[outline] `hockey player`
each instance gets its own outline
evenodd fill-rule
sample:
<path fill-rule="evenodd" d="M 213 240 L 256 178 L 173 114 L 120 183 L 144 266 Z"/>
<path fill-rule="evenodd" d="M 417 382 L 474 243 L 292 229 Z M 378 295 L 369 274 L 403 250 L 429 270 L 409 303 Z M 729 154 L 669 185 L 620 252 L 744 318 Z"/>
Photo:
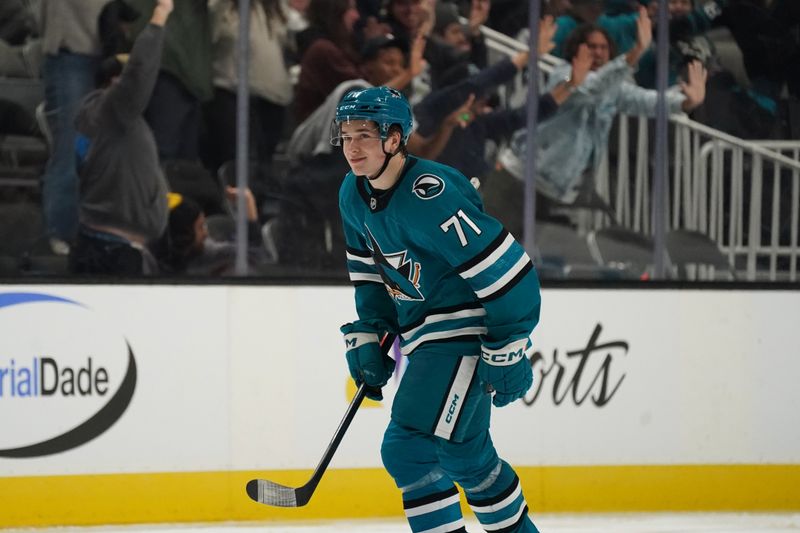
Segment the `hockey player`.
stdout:
<path fill-rule="evenodd" d="M 339 200 L 346 240 L 349 275 L 354 284 L 358 319 L 343 326 L 349 370 L 354 380 L 372 387 L 371 398 L 382 399 L 380 389 L 392 375 L 395 361 L 380 353 L 379 338 L 385 331 L 399 335 L 401 353 L 410 360 L 396 394 L 381 450 L 383 464 L 402 492 L 405 513 L 413 532 L 465 532 L 456 484 L 460 485 L 479 521 L 487 531 L 536 533 L 514 469 L 497 455 L 489 433 L 491 403 L 500 408 L 522 397 L 532 385 L 532 368 L 525 354 L 530 335 L 539 320 L 540 298 L 538 277 L 526 252 L 500 224 L 484 212 L 478 194 L 466 177 L 450 167 L 409 155 L 404 147 L 413 126 L 408 102 L 398 91 L 383 86 L 348 92 L 337 107 L 332 143 L 341 145 L 351 169 L 341 185 Z"/>

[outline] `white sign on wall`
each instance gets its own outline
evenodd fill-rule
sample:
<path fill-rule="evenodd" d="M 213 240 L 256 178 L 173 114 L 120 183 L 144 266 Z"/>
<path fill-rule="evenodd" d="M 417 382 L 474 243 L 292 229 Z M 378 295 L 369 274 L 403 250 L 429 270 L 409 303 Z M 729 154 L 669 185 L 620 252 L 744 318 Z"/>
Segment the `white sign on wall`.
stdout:
<path fill-rule="evenodd" d="M 0 476 L 244 470 L 307 469 L 315 465 L 347 406 L 347 370 L 338 326 L 355 318 L 352 289 L 346 287 L 34 286 L 0 290 Z M 493 412 L 493 437 L 501 454 L 516 465 L 571 465 L 800 463 L 800 427 L 793 409 L 800 401 L 796 378 L 800 373 L 800 300 L 795 293 L 742 291 L 544 290 L 541 323 L 534 333 L 532 361 L 536 383 L 524 400 Z M 387 385 L 383 407 L 361 408 L 335 458 L 334 468 L 380 467 L 379 448 L 396 382 Z"/>

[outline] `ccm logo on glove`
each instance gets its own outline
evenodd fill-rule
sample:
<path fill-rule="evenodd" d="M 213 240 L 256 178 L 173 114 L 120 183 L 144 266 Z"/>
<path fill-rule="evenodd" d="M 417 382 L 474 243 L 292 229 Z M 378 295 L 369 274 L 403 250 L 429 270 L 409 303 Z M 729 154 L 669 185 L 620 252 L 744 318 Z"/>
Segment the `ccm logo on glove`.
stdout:
<path fill-rule="evenodd" d="M 524 353 L 527 343 L 527 339 L 521 339 L 498 349 L 493 349 L 483 346 L 481 352 L 481 357 L 483 361 L 493 366 L 509 366 L 514 364 L 525 357 Z"/>

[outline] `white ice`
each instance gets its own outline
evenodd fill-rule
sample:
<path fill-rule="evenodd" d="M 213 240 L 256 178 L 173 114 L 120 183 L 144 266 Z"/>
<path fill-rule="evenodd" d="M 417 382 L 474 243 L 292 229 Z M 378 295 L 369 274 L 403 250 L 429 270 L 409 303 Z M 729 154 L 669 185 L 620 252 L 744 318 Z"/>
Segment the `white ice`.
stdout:
<path fill-rule="evenodd" d="M 533 517 L 541 533 L 780 533 L 800 532 L 800 513 L 631 513 L 627 514 L 540 514 Z M 17 529 L 3 530 L 4 533 L 280 533 L 409 533 L 407 525 L 401 520 L 352 520 L 300 523 L 261 522 L 257 523 L 189 524 L 120 526 L 99 526 L 88 528 Z M 475 520 L 467 520 L 467 530 L 476 533 L 482 531 Z"/>

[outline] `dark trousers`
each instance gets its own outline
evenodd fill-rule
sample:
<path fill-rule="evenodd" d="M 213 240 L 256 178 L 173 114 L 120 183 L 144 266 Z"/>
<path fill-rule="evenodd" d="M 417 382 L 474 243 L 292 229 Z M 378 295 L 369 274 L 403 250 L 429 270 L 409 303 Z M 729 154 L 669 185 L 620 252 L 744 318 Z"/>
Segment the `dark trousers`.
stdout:
<path fill-rule="evenodd" d="M 74 274 L 82 274 L 132 276 L 141 276 L 144 272 L 142 252 L 135 248 L 127 241 L 117 236 L 102 232 L 81 228 L 76 243 L 70 250 L 69 265 L 70 272 Z"/>
<path fill-rule="evenodd" d="M 180 159 L 189 160 L 196 160 L 198 156 L 198 142 L 202 118 L 200 103 L 196 97 L 188 91 L 178 79 L 170 74 L 161 71 L 158 76 L 150 101 L 144 115 L 155 137 L 159 155 L 162 160 Z"/>
<path fill-rule="evenodd" d="M 237 131 L 236 118 L 237 112 L 236 93 L 216 87 L 214 99 L 204 107 L 207 130 L 206 146 L 204 152 L 206 166 L 215 170 L 224 163 L 234 159 L 236 154 Z M 249 118 L 249 159 L 267 165 L 271 162 L 273 155 L 282 135 L 286 116 L 286 108 L 263 98 L 251 95 Z"/>

